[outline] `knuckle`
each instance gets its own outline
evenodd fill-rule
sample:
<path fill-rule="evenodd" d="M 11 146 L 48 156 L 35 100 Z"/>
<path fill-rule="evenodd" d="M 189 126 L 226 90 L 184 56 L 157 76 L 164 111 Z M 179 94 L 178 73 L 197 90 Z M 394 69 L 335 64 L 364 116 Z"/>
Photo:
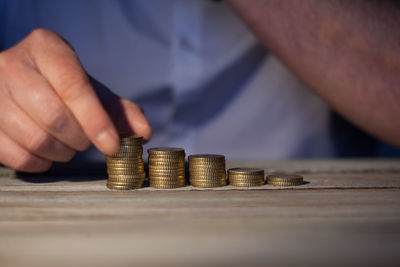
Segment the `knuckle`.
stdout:
<path fill-rule="evenodd" d="M 75 156 L 76 152 L 72 150 L 64 153 L 63 154 L 62 156 L 64 156 L 58 161 L 63 162 L 68 162 Z"/>
<path fill-rule="evenodd" d="M 61 98 L 67 101 L 71 101 L 72 102 L 81 97 L 85 92 L 84 88 L 86 88 L 91 85 L 90 84 L 87 78 L 82 74 L 78 74 L 74 73 L 71 78 L 71 75 L 65 75 L 62 80 L 66 82 L 63 83 L 63 87 L 59 94 L 60 94 Z"/>
<path fill-rule="evenodd" d="M 66 108 L 62 105 L 60 104 L 52 103 L 47 106 L 46 112 L 44 112 L 42 119 L 45 128 L 49 129 L 56 132 L 60 132 L 62 130 L 67 126 L 68 122 L 68 117 Z"/>
<path fill-rule="evenodd" d="M 4 72 L 6 76 L 7 75 L 14 75 L 12 76 L 18 75 L 21 73 L 22 65 L 22 63 L 18 60 L 11 54 L 7 52 L 4 52 L 0 53 L 0 68 L 3 74 Z"/>
<path fill-rule="evenodd" d="M 33 45 L 36 45 L 51 51 L 54 52 L 74 52 L 71 54 L 75 54 L 74 50 L 70 44 L 61 36 L 55 32 L 47 29 L 41 28 L 37 28 L 30 33 L 26 39 L 27 42 Z"/>
<path fill-rule="evenodd" d="M 29 40 L 35 43 L 37 42 L 40 43 L 48 43 L 48 42 L 53 40 L 59 36 L 54 32 L 50 30 L 42 28 L 38 28 L 36 29 L 35 29 L 29 34 L 28 39 Z"/>
<path fill-rule="evenodd" d="M 36 158 L 32 155 L 29 153 L 25 153 L 17 157 L 13 162 L 11 167 L 16 170 L 20 171 L 33 172 L 40 172 L 48 170 L 51 166 L 52 163 L 47 161 L 43 161 L 37 162 Z"/>
<path fill-rule="evenodd" d="M 27 149 L 35 154 L 40 152 L 49 147 L 51 140 L 50 136 L 46 133 L 41 131 L 37 132 L 36 132 L 32 135 L 27 144 Z"/>
<path fill-rule="evenodd" d="M 23 171 L 28 171 L 31 164 L 30 164 L 33 160 L 33 156 L 27 153 L 25 153 L 17 157 L 16 157 L 12 164 L 12 168 L 16 170 Z"/>

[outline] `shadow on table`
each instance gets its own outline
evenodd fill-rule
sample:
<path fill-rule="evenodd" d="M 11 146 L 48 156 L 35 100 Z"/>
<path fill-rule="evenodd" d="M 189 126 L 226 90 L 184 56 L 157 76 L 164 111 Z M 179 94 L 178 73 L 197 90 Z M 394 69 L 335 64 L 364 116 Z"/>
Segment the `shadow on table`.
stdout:
<path fill-rule="evenodd" d="M 20 179 L 27 182 L 36 183 L 47 183 L 63 181 L 72 181 L 77 182 L 88 181 L 103 180 L 107 179 L 107 171 L 105 162 L 92 162 L 80 163 L 73 162 L 69 163 L 54 163 L 51 168 L 47 171 L 42 173 L 32 173 L 16 172 L 16 178 Z"/>

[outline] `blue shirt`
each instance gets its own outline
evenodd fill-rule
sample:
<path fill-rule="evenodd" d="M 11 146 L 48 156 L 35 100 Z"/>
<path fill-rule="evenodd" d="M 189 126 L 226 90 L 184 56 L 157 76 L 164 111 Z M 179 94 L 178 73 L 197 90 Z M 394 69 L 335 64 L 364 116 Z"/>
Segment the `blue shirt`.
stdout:
<path fill-rule="evenodd" d="M 328 157 L 344 155 L 358 155 L 358 150 L 367 155 L 375 142 L 339 118 L 339 128 L 335 129 L 335 118 L 328 106 L 301 82 L 273 55 L 264 48 L 250 31 L 225 3 L 200 0 L 163 0 L 109 1 L 85 0 L 60 1 L 44 0 L 34 1 L 22 0 L 0 1 L 0 31 L 1 49 L 5 49 L 17 43 L 32 30 L 39 27 L 50 29 L 58 33 L 72 44 L 87 72 L 117 93 L 142 105 L 154 131 L 153 138 L 145 147 L 162 146 L 176 146 L 185 148 L 187 154 L 198 153 L 221 153 L 232 159 L 257 159 L 305 157 Z M 103 158 L 94 148 L 82 155 L 77 158 Z M 353 140 L 361 140 L 359 135 L 366 139 L 360 143 Z M 356 135 L 348 136 L 350 130 Z"/>

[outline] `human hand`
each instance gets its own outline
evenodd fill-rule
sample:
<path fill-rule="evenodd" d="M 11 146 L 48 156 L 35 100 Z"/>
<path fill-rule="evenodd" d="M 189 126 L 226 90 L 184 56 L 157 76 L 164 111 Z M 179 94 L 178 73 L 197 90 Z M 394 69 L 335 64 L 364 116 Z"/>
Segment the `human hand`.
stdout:
<path fill-rule="evenodd" d="M 99 83 L 88 77 L 81 65 L 75 52 L 60 36 L 49 30 L 37 29 L 15 46 L 0 53 L 0 162 L 9 167 L 17 170 L 31 172 L 39 172 L 47 170 L 51 165 L 53 161 L 65 162 L 70 160 L 76 152 L 86 150 L 92 142 L 101 151 L 106 154 L 114 153 L 119 148 L 119 135 L 128 135 L 135 134 L 149 139 L 151 135 L 151 129 L 140 107 L 126 99 L 119 98 Z M 92 82 L 97 83 L 97 95 L 92 85 Z"/>

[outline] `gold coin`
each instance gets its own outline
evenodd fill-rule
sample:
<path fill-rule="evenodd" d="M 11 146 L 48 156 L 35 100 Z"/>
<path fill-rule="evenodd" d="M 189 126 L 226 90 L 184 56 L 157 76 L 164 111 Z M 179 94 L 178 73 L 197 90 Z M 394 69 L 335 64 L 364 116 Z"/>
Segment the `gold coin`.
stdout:
<path fill-rule="evenodd" d="M 208 163 L 201 164 L 190 162 L 189 161 L 188 167 L 189 165 L 189 169 L 199 169 L 220 168 L 224 168 L 224 170 L 226 166 L 225 163 L 212 163 L 208 162 Z"/>
<path fill-rule="evenodd" d="M 133 178 L 140 177 L 145 177 L 146 175 L 147 174 L 143 171 L 142 173 L 142 171 L 138 171 L 138 172 L 131 174 L 123 174 L 113 173 L 109 173 L 109 177 L 124 177 L 128 178 L 129 177 Z"/>
<path fill-rule="evenodd" d="M 160 173 L 165 173 L 176 172 L 174 173 L 180 172 L 185 173 L 185 169 L 183 168 L 162 168 L 164 169 L 158 168 L 149 168 L 149 172 Z"/>
<path fill-rule="evenodd" d="M 225 168 L 189 168 L 189 171 L 195 173 L 214 173 L 219 172 L 217 173 L 221 172 L 226 173 Z"/>
<path fill-rule="evenodd" d="M 294 182 L 269 182 L 266 184 L 276 186 L 296 186 L 301 185 L 304 183 Z"/>
<path fill-rule="evenodd" d="M 125 143 L 138 142 L 142 143 L 143 141 L 143 137 L 140 137 L 130 136 L 128 137 L 120 137 L 120 143 Z"/>
<path fill-rule="evenodd" d="M 141 156 L 137 157 L 120 157 L 118 158 L 106 157 L 106 162 L 112 163 L 127 162 L 127 163 L 132 162 L 132 163 L 137 162 L 143 162 L 143 160 Z"/>
<path fill-rule="evenodd" d="M 127 190 L 138 189 L 142 187 L 143 186 L 130 186 L 132 185 L 127 186 L 111 185 L 107 184 L 107 186 L 109 189 L 118 190 Z"/>
<path fill-rule="evenodd" d="M 144 179 L 146 176 L 146 174 L 117 174 L 111 173 L 113 174 L 108 174 L 108 178 L 111 179 Z"/>
<path fill-rule="evenodd" d="M 216 169 L 220 168 L 225 170 L 225 164 L 201 164 L 203 165 L 197 164 L 193 164 L 189 163 L 189 169 Z"/>
<path fill-rule="evenodd" d="M 126 156 L 112 157 L 107 155 L 105 158 L 106 158 L 106 161 L 143 161 L 143 159 L 141 155 L 131 156 Z"/>
<path fill-rule="evenodd" d="M 226 186 L 226 183 L 198 183 L 194 182 L 192 183 L 191 181 L 190 185 L 194 187 L 206 188 L 221 187 Z"/>
<path fill-rule="evenodd" d="M 184 178 L 185 174 L 184 172 L 173 172 L 167 173 L 169 172 L 165 173 L 157 173 L 149 172 L 149 176 L 152 177 L 168 177 L 183 176 Z"/>
<path fill-rule="evenodd" d="M 150 183 L 150 187 L 161 189 L 170 189 L 183 187 L 186 185 L 184 184 L 154 184 Z"/>
<path fill-rule="evenodd" d="M 146 179 L 144 178 L 138 178 L 140 177 L 132 179 L 132 178 L 127 179 L 119 178 L 110 178 L 108 179 L 108 183 L 125 184 L 134 184 L 143 182 Z"/>
<path fill-rule="evenodd" d="M 109 163 L 111 164 L 107 164 L 107 168 L 112 169 L 121 169 L 121 170 L 125 169 L 129 170 L 138 169 L 142 169 L 144 168 L 144 164 L 142 163 L 134 164 L 116 163 Z"/>
<path fill-rule="evenodd" d="M 214 164 L 216 165 L 211 164 L 201 165 L 197 165 L 189 164 L 189 169 L 196 170 L 202 170 L 217 169 L 221 169 L 225 170 L 226 169 L 224 164 Z"/>
<path fill-rule="evenodd" d="M 108 178 L 109 183 L 110 182 L 125 183 L 136 183 L 141 181 L 145 179 L 145 177 L 128 178 L 118 177 L 110 177 L 112 178 Z"/>
<path fill-rule="evenodd" d="M 156 148 L 152 148 L 148 149 L 148 154 L 151 155 L 163 155 L 180 154 L 185 154 L 184 149 L 175 147 L 154 147 Z"/>
<path fill-rule="evenodd" d="M 148 157 L 148 162 L 151 163 L 168 163 L 173 162 L 171 163 L 178 162 L 185 163 L 185 159 L 182 155 L 182 157 Z"/>
<path fill-rule="evenodd" d="M 188 178 L 192 181 L 203 182 L 211 182 L 216 183 L 222 181 L 226 181 L 226 179 L 224 177 L 212 178 L 211 179 L 207 177 L 198 178 L 196 177 L 190 177 Z"/>
<path fill-rule="evenodd" d="M 139 165 L 135 166 L 125 166 L 121 167 L 117 166 L 107 166 L 108 171 L 109 170 L 122 171 L 144 171 L 144 165 Z"/>
<path fill-rule="evenodd" d="M 185 169 L 185 166 L 182 164 L 178 165 L 180 164 L 160 165 L 155 165 L 149 164 L 148 167 L 152 169 Z"/>
<path fill-rule="evenodd" d="M 149 180 L 158 181 L 164 181 L 181 180 L 185 180 L 185 176 L 179 175 L 181 176 L 149 176 Z"/>
<path fill-rule="evenodd" d="M 183 166 L 176 166 L 172 165 L 168 166 L 154 166 L 150 165 L 148 166 L 149 170 L 153 170 L 158 171 L 158 170 L 162 171 L 166 171 L 170 170 L 172 171 L 177 170 L 181 170 L 185 171 L 185 167 Z"/>
<path fill-rule="evenodd" d="M 262 174 L 237 174 L 229 172 L 228 171 L 228 175 L 231 177 L 245 178 L 250 177 L 248 178 L 257 177 L 264 177 L 264 175 Z"/>
<path fill-rule="evenodd" d="M 164 174 L 154 174 L 150 173 L 149 176 L 150 179 L 155 178 L 157 178 L 162 179 L 162 178 L 166 179 L 181 178 L 185 178 L 185 174 L 179 173 L 180 174 L 174 173 L 168 174 L 170 173 Z"/>
<path fill-rule="evenodd" d="M 155 161 L 149 160 L 148 163 L 149 166 L 185 166 L 185 162 L 184 160 L 168 161 Z"/>
<path fill-rule="evenodd" d="M 222 176 L 189 176 L 189 179 L 193 180 L 202 181 L 211 181 L 226 180 L 226 177 L 221 175 Z"/>
<path fill-rule="evenodd" d="M 115 186 L 107 184 L 107 186 L 106 184 L 107 188 L 114 190 L 131 190 L 136 188 L 133 186 Z"/>
<path fill-rule="evenodd" d="M 144 179 L 135 181 L 131 182 L 117 181 L 110 181 L 110 179 L 107 183 L 107 184 L 115 186 L 133 186 L 137 187 L 138 186 L 142 186 L 143 182 L 144 184 Z"/>
<path fill-rule="evenodd" d="M 128 152 L 134 152 L 132 153 L 140 151 L 143 152 L 143 148 L 141 144 L 137 144 L 139 145 L 121 145 L 120 144 L 119 149 L 116 153 L 125 151 Z"/>
<path fill-rule="evenodd" d="M 109 176 L 113 176 L 115 177 L 116 175 L 123 176 L 121 175 L 128 176 L 134 176 L 141 177 L 143 176 L 142 172 L 131 172 L 127 171 L 123 172 L 121 171 L 117 172 L 109 171 L 108 174 Z"/>
<path fill-rule="evenodd" d="M 181 164 L 185 165 L 185 161 L 184 158 L 179 158 L 173 159 L 169 158 L 171 159 L 148 159 L 148 164 L 151 165 L 164 165 Z"/>
<path fill-rule="evenodd" d="M 143 176 L 144 171 L 108 171 L 108 175 L 110 176 L 114 176 L 118 175 L 123 176 L 121 175 L 128 176 L 136 176 L 140 177 Z"/>
<path fill-rule="evenodd" d="M 142 163 L 107 163 L 107 167 L 110 168 L 120 168 L 131 169 L 140 168 L 144 168 L 144 164 Z"/>
<path fill-rule="evenodd" d="M 161 184 L 166 183 L 170 183 L 174 184 L 176 183 L 181 184 L 181 183 L 185 184 L 186 182 L 187 181 L 183 178 L 166 179 L 159 179 L 155 178 L 151 178 L 150 177 L 149 182 L 155 183 L 159 183 Z"/>
<path fill-rule="evenodd" d="M 192 160 L 212 160 L 210 161 L 219 160 L 225 160 L 225 156 L 224 155 L 214 154 L 192 154 L 194 155 L 189 155 L 189 157 L 188 158 Z"/>
<path fill-rule="evenodd" d="M 234 182 L 229 181 L 229 184 L 233 186 L 243 187 L 247 187 L 260 186 L 265 184 L 264 181 L 258 181 L 248 182 L 244 182 L 232 181 Z"/>
<path fill-rule="evenodd" d="M 229 173 L 234 174 L 238 174 L 251 175 L 249 174 L 256 175 L 264 175 L 264 170 L 259 168 L 232 168 L 228 170 Z"/>
<path fill-rule="evenodd" d="M 163 185 L 185 185 L 186 181 L 184 180 L 168 181 L 161 181 L 163 182 L 151 180 L 148 182 L 152 185 L 162 184 Z"/>
<path fill-rule="evenodd" d="M 108 173 L 125 173 L 123 172 L 130 173 L 145 173 L 145 171 L 144 167 L 130 168 L 121 168 L 115 169 L 117 168 L 112 168 L 108 167 L 107 170 Z"/>
<path fill-rule="evenodd" d="M 201 177 L 205 176 L 205 177 L 209 176 L 210 177 L 215 177 L 222 176 L 226 177 L 226 173 L 223 171 L 218 171 L 202 172 L 196 172 L 190 171 L 189 174 L 190 176 Z"/>
<path fill-rule="evenodd" d="M 179 169 L 177 168 L 181 169 L 185 169 L 185 165 L 183 164 L 169 164 L 171 165 L 163 164 L 158 165 L 150 164 L 149 163 L 148 167 L 153 169 Z"/>
<path fill-rule="evenodd" d="M 221 170 L 225 171 L 226 169 L 224 165 L 213 165 L 197 166 L 189 165 L 189 170 L 196 171 L 206 171 Z"/>
<path fill-rule="evenodd" d="M 122 187 L 122 186 L 134 188 L 138 188 L 143 187 L 144 181 L 139 181 L 135 183 L 131 183 L 115 182 L 108 182 L 107 185 L 109 187 Z"/>
<path fill-rule="evenodd" d="M 290 174 L 278 173 L 274 173 L 276 174 L 271 174 L 267 176 L 267 183 L 271 185 L 282 186 L 290 186 L 299 185 L 303 184 L 303 176 L 296 174 Z"/>
<path fill-rule="evenodd" d="M 136 153 L 128 152 L 117 152 L 117 153 L 106 155 L 106 159 L 108 158 L 113 159 L 130 158 L 142 158 L 142 153 L 140 152 Z"/>
<path fill-rule="evenodd" d="M 264 182 L 264 179 L 261 178 L 257 179 L 234 179 L 231 177 L 229 177 L 229 181 L 232 182 L 248 183 L 260 182 Z"/>
<path fill-rule="evenodd" d="M 194 177 L 226 177 L 226 173 L 221 171 L 222 172 L 189 172 L 189 176 Z"/>
<path fill-rule="evenodd" d="M 181 176 L 185 176 L 185 172 L 169 172 L 161 173 L 153 172 L 149 172 L 149 176 L 154 177 L 170 177 Z"/>
<path fill-rule="evenodd" d="M 178 183 L 178 184 L 185 183 L 185 179 L 158 179 L 150 178 L 149 181 L 153 183 L 167 184 L 169 183 L 173 184 Z"/>
<path fill-rule="evenodd" d="M 262 177 L 255 179 L 245 179 L 239 178 L 241 179 L 237 179 L 230 177 L 228 177 L 228 178 L 230 182 L 230 183 L 235 182 L 252 183 L 257 182 L 255 183 L 261 182 L 265 182 L 263 178 Z"/>
<path fill-rule="evenodd" d="M 161 180 L 159 181 L 164 180 L 162 181 L 175 180 L 180 179 L 185 180 L 185 175 L 179 175 L 163 176 L 157 176 L 153 175 L 152 177 L 150 174 L 149 179 L 152 180 Z"/>

